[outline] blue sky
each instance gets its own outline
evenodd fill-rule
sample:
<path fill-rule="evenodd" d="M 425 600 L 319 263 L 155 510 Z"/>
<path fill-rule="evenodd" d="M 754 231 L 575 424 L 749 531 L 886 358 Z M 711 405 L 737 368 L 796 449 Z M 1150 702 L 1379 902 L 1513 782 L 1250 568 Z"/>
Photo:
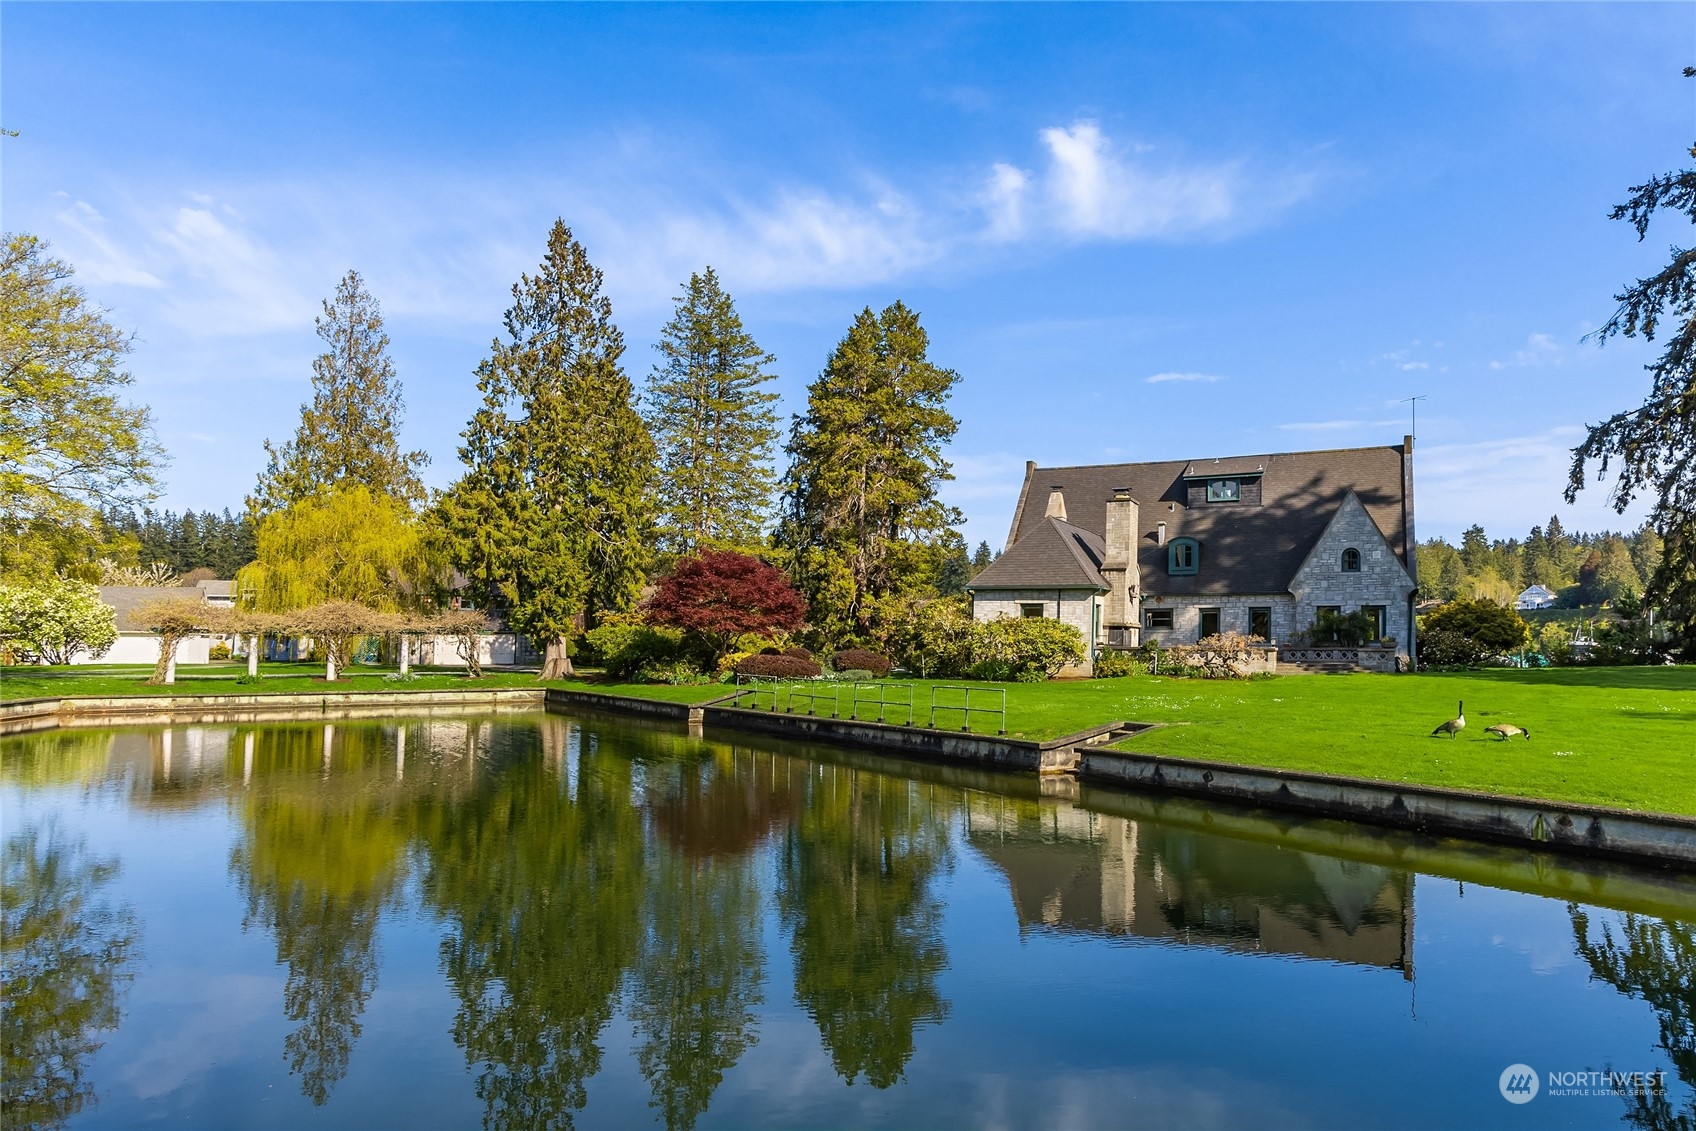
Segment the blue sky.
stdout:
<path fill-rule="evenodd" d="M 1419 534 L 1454 536 L 1474 520 L 1505 536 L 1559 512 L 1569 528 L 1628 527 L 1593 487 L 1570 509 L 1558 498 L 1580 425 L 1642 401 L 1648 347 L 1583 344 L 1627 280 L 1651 272 L 1688 233 L 1664 221 L 1645 243 L 1605 215 L 1631 185 L 1679 164 L 1696 133 L 1696 85 L 1678 72 L 1696 59 L 1696 5 L 432 5 L 5 5 L 0 10 L 0 120 L 22 134 L 0 145 L 3 225 L 47 237 L 137 343 L 129 365 L 173 459 L 163 506 L 237 508 L 262 465 L 261 441 L 291 436 L 318 346 L 311 321 L 344 270 L 357 266 L 383 305 L 408 405 L 402 441 L 432 452 L 431 485 L 452 481 L 458 435 L 476 402 L 472 370 L 494 337 L 514 279 L 538 261 L 548 224 L 563 216 L 603 270 L 639 385 L 679 282 L 713 264 L 758 340 L 775 354 L 789 413 L 858 309 L 902 299 L 922 313 L 936 361 L 960 371 L 951 499 L 968 515 L 967 539 L 1002 542 L 1024 465 L 1183 458 L 1398 442 L 1407 428 L 1406 396 L 1421 395 L 1416 462 Z"/>

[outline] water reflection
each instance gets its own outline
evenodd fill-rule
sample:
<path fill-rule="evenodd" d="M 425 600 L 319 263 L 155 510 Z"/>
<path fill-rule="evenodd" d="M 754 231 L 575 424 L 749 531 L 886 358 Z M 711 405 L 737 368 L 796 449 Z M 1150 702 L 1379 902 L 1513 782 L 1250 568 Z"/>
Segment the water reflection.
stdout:
<path fill-rule="evenodd" d="M 630 1097 L 670 1130 L 696 1127 L 738 1074 L 777 1051 L 879 1092 L 861 1102 L 892 1102 L 920 1049 L 948 1048 L 950 1013 L 945 972 L 981 957 L 987 943 L 944 934 L 950 872 L 997 877 L 996 907 L 1012 906 L 1020 933 L 1321 961 L 1412 977 L 1416 872 L 1549 895 L 1568 905 L 1576 952 L 1596 978 L 1653 1009 L 1662 1045 L 1686 1085 L 1696 1081 L 1695 931 L 1672 881 L 1518 852 L 1458 849 L 1382 831 L 1112 792 L 1048 798 L 1033 781 L 771 742 L 706 741 L 669 727 L 549 715 L 200 726 L 56 733 L 0 743 L 0 774 L 24 796 L 53 789 L 173 820 L 191 809 L 228 816 L 235 833 L 226 868 L 242 899 L 243 921 L 283 971 L 281 1052 L 304 1100 L 332 1111 L 360 1091 L 348 1078 L 362 1063 L 407 1072 L 375 1036 L 385 932 L 399 913 L 425 935 L 423 968 L 452 996 L 440 1015 L 441 1049 L 465 1074 L 430 1084 L 474 1099 L 485 1127 L 567 1127 L 589 1119 L 591 1093 Z M 6 844 L 6 1117 L 10 1126 L 66 1120 L 94 1094 L 86 1080 L 95 1034 L 118 1023 L 117 995 L 133 943 L 133 923 L 98 899 L 114 868 L 64 839 L 28 832 Z M 1627 1118 L 1638 1127 L 1696 1130 L 1696 1109 L 1647 1094 L 1630 1099 Z M 762 1029 L 776 1013 L 808 1032 L 807 1049 L 761 1049 Z M 14 995 L 14 970 L 37 970 L 38 993 Z M 608 1050 L 628 1042 L 631 1072 L 611 1071 Z M 1113 946 L 1114 964 L 1152 956 Z"/>
<path fill-rule="evenodd" d="M 797 1000 L 817 1025 L 836 1072 L 851 1084 L 862 1075 L 875 1087 L 886 1088 L 899 1080 L 914 1050 L 915 1029 L 944 1020 L 949 1008 L 935 984 L 948 959 L 940 928 L 941 905 L 931 885 L 934 876 L 949 865 L 948 812 L 960 799 L 958 792 L 928 789 L 881 774 L 823 766 L 807 779 L 802 808 L 781 844 L 778 901 L 783 920 L 791 932 Z"/>
<path fill-rule="evenodd" d="M 1659 1046 L 1669 1056 L 1678 1079 L 1696 1088 L 1696 926 L 1627 913 L 1618 927 L 1605 922 L 1593 926 L 1590 912 L 1576 904 L 1568 906 L 1577 952 L 1596 977 L 1621 992 L 1645 1001 L 1654 1010 L 1659 1030 Z M 1626 1097 L 1625 1121 L 1646 1131 L 1696 1131 L 1696 1095 L 1692 1096 L 1681 1111 L 1674 1108 L 1665 1088 L 1638 1087 Z M 1637 1070 L 1634 1066 L 1617 1066 L 1625 1072 Z"/>
<path fill-rule="evenodd" d="M 968 842 L 1004 872 L 1021 929 L 1047 929 L 1150 939 L 1260 953 L 1321 959 L 1396 970 L 1412 978 L 1412 874 L 1378 865 L 1093 812 L 1062 801 L 1041 803 L 979 796 L 967 809 Z"/>
<path fill-rule="evenodd" d="M 58 1127 L 94 1100 L 94 1088 L 86 1075 L 89 1058 L 102 1046 L 95 1035 L 118 1027 L 120 989 L 129 978 L 138 930 L 132 911 L 106 900 L 101 891 L 117 876 L 117 862 L 91 857 L 82 838 L 66 836 L 50 826 L 25 828 L 7 837 L 3 852 L 3 931 L 0 935 L 0 1044 L 3 1048 L 0 1107 L 10 1128 Z"/>

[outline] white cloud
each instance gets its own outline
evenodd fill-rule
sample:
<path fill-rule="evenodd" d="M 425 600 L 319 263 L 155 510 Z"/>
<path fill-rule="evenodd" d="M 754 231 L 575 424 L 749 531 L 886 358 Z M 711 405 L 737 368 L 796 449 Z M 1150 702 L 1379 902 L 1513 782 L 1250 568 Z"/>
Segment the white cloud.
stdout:
<path fill-rule="evenodd" d="M 1566 348 L 1550 335 L 1542 333 L 1530 333 L 1527 338 L 1525 346 L 1506 360 L 1494 360 L 1489 364 L 1492 370 L 1527 367 L 1538 368 L 1564 364 L 1566 357 Z"/>
<path fill-rule="evenodd" d="M 1207 383 L 1217 382 L 1221 380 L 1220 376 L 1195 372 L 1162 372 L 1150 376 L 1145 379 L 1146 383 L 1155 384 L 1179 382 L 1184 383 L 1202 382 Z"/>
<path fill-rule="evenodd" d="M 1011 165 L 998 162 L 992 166 L 989 182 L 984 194 L 984 206 L 990 220 L 988 235 L 991 240 L 1008 241 L 1020 238 L 1024 233 L 1024 194 L 1030 182 L 1029 174 Z"/>
<path fill-rule="evenodd" d="M 1571 460 L 1571 450 L 1584 435 L 1581 427 L 1563 426 L 1532 434 L 1479 441 L 1433 445 L 1415 450 L 1415 488 L 1420 536 L 1455 535 L 1475 521 L 1501 536 L 1524 530 L 1557 512 L 1569 530 L 1634 529 L 1646 517 L 1646 505 L 1635 506 L 1622 516 L 1606 505 L 1609 483 L 1588 482 L 1575 505 L 1566 505 L 1562 497 Z"/>
<path fill-rule="evenodd" d="M 78 272 L 86 281 L 94 284 L 150 288 L 158 288 L 164 285 L 159 278 L 138 264 L 133 256 L 115 245 L 107 231 L 106 218 L 91 204 L 80 200 L 57 214 L 57 219 L 74 234 L 73 241 L 80 251 L 74 263 Z"/>

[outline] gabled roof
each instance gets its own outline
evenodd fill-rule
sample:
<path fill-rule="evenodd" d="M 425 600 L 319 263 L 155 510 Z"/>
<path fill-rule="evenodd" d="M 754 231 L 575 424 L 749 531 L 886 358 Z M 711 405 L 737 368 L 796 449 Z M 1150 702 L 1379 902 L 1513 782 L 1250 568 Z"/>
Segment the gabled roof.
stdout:
<path fill-rule="evenodd" d="M 203 603 L 203 592 L 196 587 L 99 586 L 99 595 L 102 602 L 114 608 L 116 627 L 121 632 L 151 632 L 150 626 L 136 622 L 133 617 L 133 611 L 145 603 L 160 599 L 183 600 L 197 605 Z"/>
<path fill-rule="evenodd" d="M 1104 544 L 1101 536 L 1057 518 L 1044 517 L 1037 520 L 1030 531 L 975 577 L 966 587 L 973 590 L 1032 589 L 1091 589 L 1104 591 L 1108 588 L 1099 571 L 1104 557 Z"/>
<path fill-rule="evenodd" d="M 1043 503 L 1052 485 L 1062 490 L 1070 522 L 1099 540 L 1105 532 L 1106 503 L 1117 489 L 1126 488 L 1139 505 L 1137 556 L 1142 589 L 1146 593 L 1169 596 L 1283 593 L 1348 492 L 1353 490 L 1409 574 L 1414 573 L 1408 549 L 1413 503 L 1403 483 L 1412 481 L 1406 462 L 1412 455 L 1403 445 L 1159 462 L 1028 469 L 1006 558 L 1043 520 Z M 1189 506 L 1186 479 L 1209 474 L 1216 468 L 1222 476 L 1260 474 L 1262 503 L 1232 502 Z M 1165 522 L 1167 538 L 1190 537 L 1201 543 L 1202 559 L 1198 574 L 1173 576 L 1167 571 L 1167 548 L 1158 543 L 1157 524 Z M 1033 587 L 1054 587 L 1055 582 L 1033 579 Z"/>

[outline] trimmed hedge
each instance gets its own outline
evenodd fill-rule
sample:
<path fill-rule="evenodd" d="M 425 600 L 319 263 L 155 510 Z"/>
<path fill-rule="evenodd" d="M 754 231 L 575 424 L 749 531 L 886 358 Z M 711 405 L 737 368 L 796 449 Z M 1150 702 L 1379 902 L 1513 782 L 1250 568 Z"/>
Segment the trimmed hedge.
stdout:
<path fill-rule="evenodd" d="M 892 661 L 881 654 L 863 648 L 850 648 L 836 652 L 831 658 L 831 665 L 837 672 L 865 672 L 876 678 L 887 677 L 893 667 Z"/>
<path fill-rule="evenodd" d="M 741 675 L 769 678 L 815 678 L 823 672 L 821 666 L 809 658 L 787 654 L 766 654 L 762 653 L 746 657 L 735 664 L 732 670 Z"/>

